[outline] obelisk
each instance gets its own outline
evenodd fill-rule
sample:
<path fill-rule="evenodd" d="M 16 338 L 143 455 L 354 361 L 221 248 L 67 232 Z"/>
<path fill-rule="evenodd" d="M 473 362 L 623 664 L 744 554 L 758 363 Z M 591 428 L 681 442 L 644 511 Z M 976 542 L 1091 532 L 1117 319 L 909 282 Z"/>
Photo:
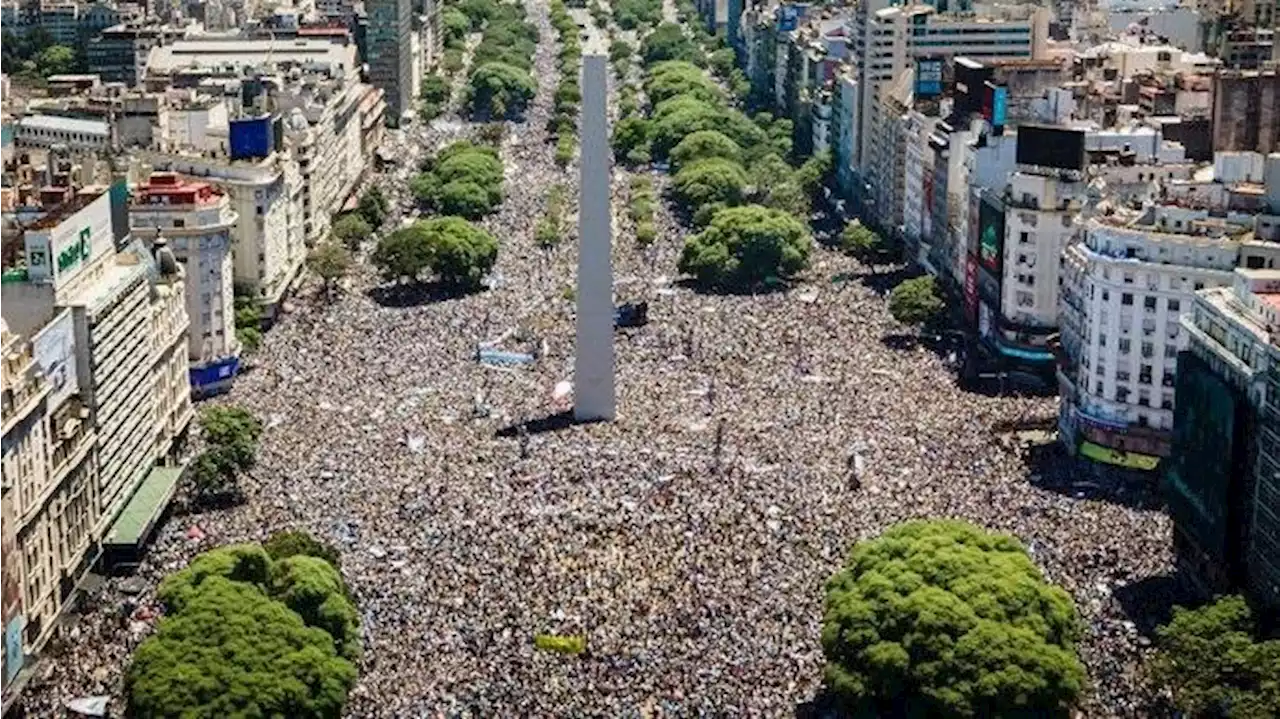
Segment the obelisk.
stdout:
<path fill-rule="evenodd" d="M 574 417 L 576 421 L 606 421 L 615 419 L 613 290 L 612 285 L 609 146 L 606 111 L 607 97 L 607 57 L 596 49 L 583 56 L 579 250 L 574 385 Z"/>

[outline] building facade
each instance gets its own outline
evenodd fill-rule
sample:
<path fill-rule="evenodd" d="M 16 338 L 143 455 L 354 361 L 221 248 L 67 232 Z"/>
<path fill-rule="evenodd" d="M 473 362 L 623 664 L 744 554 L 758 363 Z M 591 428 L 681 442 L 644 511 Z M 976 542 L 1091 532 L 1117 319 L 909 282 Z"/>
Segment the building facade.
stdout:
<path fill-rule="evenodd" d="M 405 114 L 412 112 L 414 96 L 411 38 L 412 22 L 411 0 L 372 0 L 367 6 L 368 17 L 367 44 L 368 49 L 369 81 L 375 86 L 383 90 L 387 106 L 386 121 L 390 126 L 399 127 Z"/>

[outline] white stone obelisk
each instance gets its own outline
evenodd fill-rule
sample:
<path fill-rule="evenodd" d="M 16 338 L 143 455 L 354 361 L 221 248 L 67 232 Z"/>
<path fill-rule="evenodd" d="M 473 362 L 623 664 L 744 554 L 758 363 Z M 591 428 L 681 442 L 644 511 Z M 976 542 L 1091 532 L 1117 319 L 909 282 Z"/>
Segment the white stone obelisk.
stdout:
<path fill-rule="evenodd" d="M 606 109 L 607 97 L 607 57 L 597 52 L 583 56 L 580 214 L 574 390 L 574 417 L 576 421 L 614 420 L 616 411 L 614 376 L 614 332 L 611 248 L 611 228 L 609 150 Z"/>

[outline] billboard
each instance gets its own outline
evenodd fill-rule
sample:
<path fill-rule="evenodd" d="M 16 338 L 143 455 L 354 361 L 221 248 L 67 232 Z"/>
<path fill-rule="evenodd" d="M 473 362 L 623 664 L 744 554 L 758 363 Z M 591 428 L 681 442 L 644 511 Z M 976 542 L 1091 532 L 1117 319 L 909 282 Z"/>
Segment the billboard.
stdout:
<path fill-rule="evenodd" d="M 263 157 L 270 155 L 274 148 L 272 119 L 268 114 L 258 117 L 238 119 L 229 121 L 229 139 L 230 155 L 232 159 Z"/>
<path fill-rule="evenodd" d="M 916 61 L 916 75 L 915 94 L 917 98 L 937 97 L 943 93 L 943 82 L 944 60 L 935 58 L 923 58 Z"/>
<path fill-rule="evenodd" d="M 35 282 L 51 282 L 56 287 L 62 286 L 74 278 L 100 256 L 109 252 L 114 246 L 111 193 L 106 192 L 53 227 L 45 230 L 30 230 L 25 233 L 24 240 L 29 279 Z"/>
<path fill-rule="evenodd" d="M 70 311 L 65 310 L 32 338 L 32 344 L 34 360 L 41 369 L 50 388 L 48 401 L 50 407 L 57 407 L 68 397 L 78 391 L 75 332 L 73 318 Z"/>
<path fill-rule="evenodd" d="M 983 117 L 988 120 L 993 128 L 1003 128 L 1007 122 L 1008 89 L 1004 86 L 998 86 L 989 81 L 984 84 L 984 94 L 982 112 Z"/>
<path fill-rule="evenodd" d="M 1083 171 L 1086 162 L 1085 147 L 1085 131 L 1048 126 L 1023 124 L 1018 127 L 1016 143 L 1016 162 L 1020 164 L 1067 170 Z"/>
<path fill-rule="evenodd" d="M 1005 215 L 1003 207 L 998 207 L 994 200 L 984 196 L 979 207 L 979 228 L 978 245 L 980 265 L 991 272 L 997 278 L 1001 277 L 1002 258 L 1005 230 Z"/>
<path fill-rule="evenodd" d="M 1232 484 L 1232 458 L 1235 452 L 1237 406 L 1238 400 L 1234 389 L 1224 382 L 1205 361 L 1188 352 L 1181 352 L 1177 364 L 1173 450 L 1162 479 L 1162 487 L 1175 525 L 1205 553 L 1217 562 L 1225 562 L 1230 549 L 1228 545 L 1229 519 Z"/>

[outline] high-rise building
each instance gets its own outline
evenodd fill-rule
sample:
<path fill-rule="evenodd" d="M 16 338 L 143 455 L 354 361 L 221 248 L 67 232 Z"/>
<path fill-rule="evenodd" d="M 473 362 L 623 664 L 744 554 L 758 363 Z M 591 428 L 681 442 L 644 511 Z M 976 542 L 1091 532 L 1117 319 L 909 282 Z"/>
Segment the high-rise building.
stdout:
<path fill-rule="evenodd" d="M 1179 355 L 1174 439 L 1171 457 L 1164 475 L 1164 488 L 1174 522 L 1177 557 L 1186 574 L 1211 593 L 1244 590 L 1271 613 L 1280 613 L 1280 269 L 1237 269 L 1231 287 L 1209 288 L 1195 293 L 1191 308 L 1180 319 L 1188 338 L 1188 350 Z"/>
<path fill-rule="evenodd" d="M 387 106 L 386 121 L 393 127 L 400 126 L 404 114 L 412 111 L 414 98 L 411 33 L 412 29 L 412 15 L 411 0 L 371 0 L 366 6 L 368 14 L 368 26 L 366 43 L 368 50 L 369 82 L 384 91 Z"/>
<path fill-rule="evenodd" d="M 1248 151 L 1266 154 L 1280 151 L 1280 72 L 1273 68 L 1262 70 L 1221 70 L 1214 76 L 1212 88 L 1213 151 Z"/>
<path fill-rule="evenodd" d="M 1208 211 L 1157 205 L 1144 210 L 1137 218 L 1125 218 L 1118 210 L 1087 223 L 1083 239 L 1062 253 L 1063 301 L 1061 308 L 1061 343 L 1066 356 L 1058 378 L 1062 397 L 1059 427 L 1064 443 L 1090 459 L 1153 470 L 1160 458 L 1169 456 L 1173 429 L 1178 352 L 1187 344 L 1179 316 L 1190 309 L 1197 291 L 1232 285 L 1234 268 L 1280 256 L 1280 245 L 1253 240 L 1251 216 L 1212 217 Z"/>

